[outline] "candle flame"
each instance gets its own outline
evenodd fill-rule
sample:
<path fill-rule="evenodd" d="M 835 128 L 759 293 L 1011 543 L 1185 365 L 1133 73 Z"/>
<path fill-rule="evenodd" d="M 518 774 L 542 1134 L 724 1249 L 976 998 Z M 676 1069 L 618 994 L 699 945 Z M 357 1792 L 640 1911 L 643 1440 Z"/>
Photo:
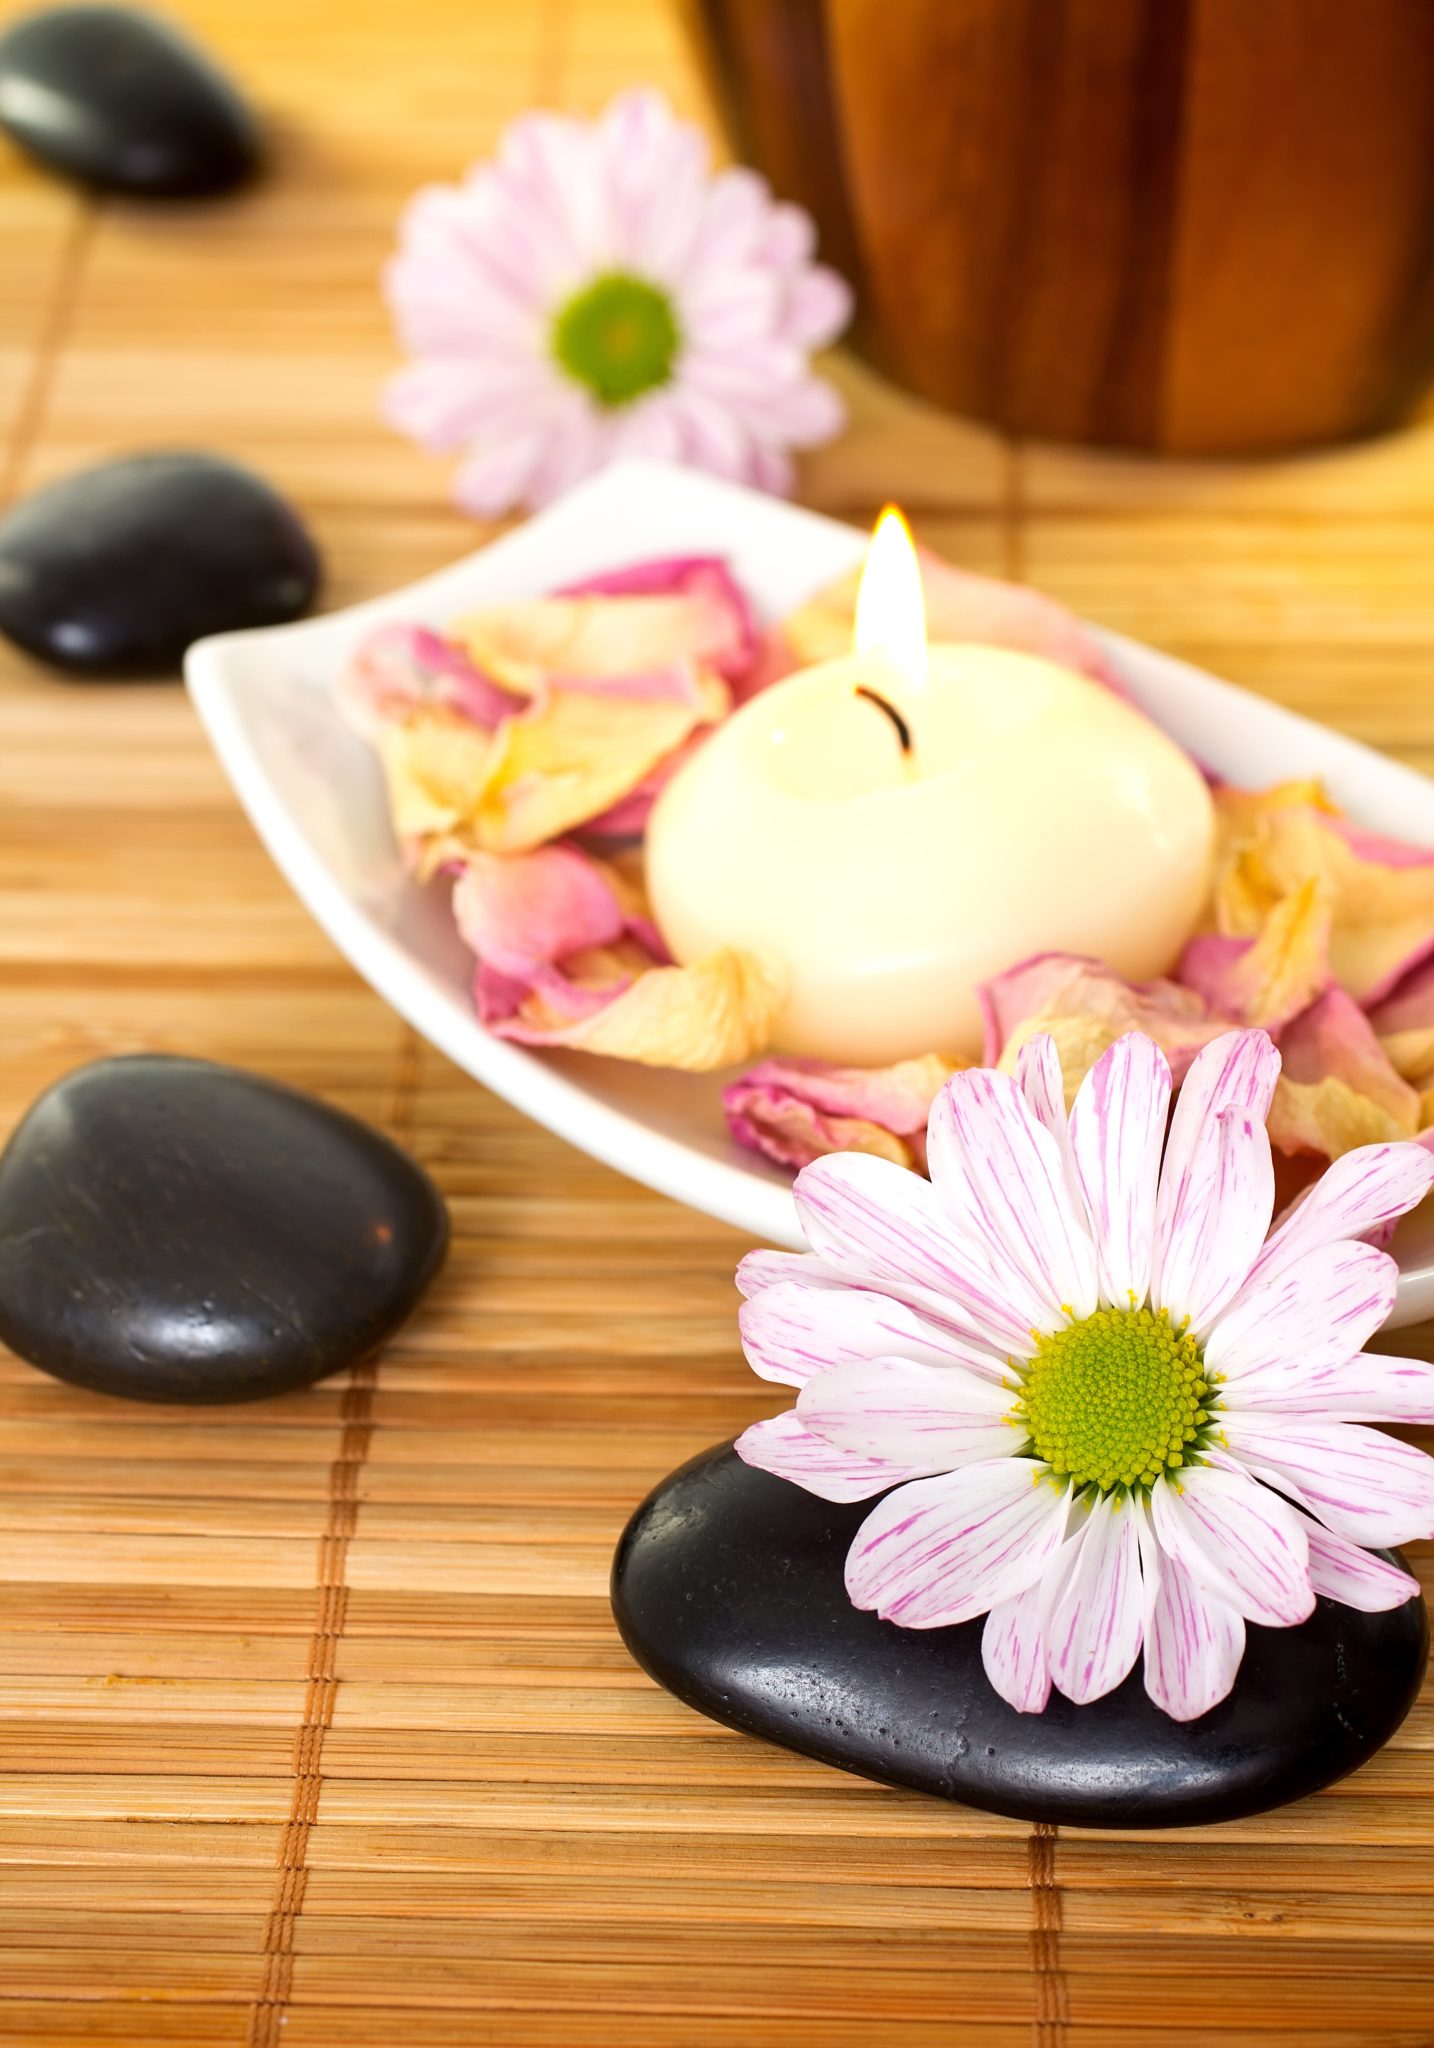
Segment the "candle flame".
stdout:
<path fill-rule="evenodd" d="M 891 661 L 911 689 L 924 688 L 927 668 L 925 605 L 919 564 L 909 527 L 899 509 L 888 504 L 877 521 L 860 584 L 856 608 L 854 646 L 857 654 L 878 654 Z"/>

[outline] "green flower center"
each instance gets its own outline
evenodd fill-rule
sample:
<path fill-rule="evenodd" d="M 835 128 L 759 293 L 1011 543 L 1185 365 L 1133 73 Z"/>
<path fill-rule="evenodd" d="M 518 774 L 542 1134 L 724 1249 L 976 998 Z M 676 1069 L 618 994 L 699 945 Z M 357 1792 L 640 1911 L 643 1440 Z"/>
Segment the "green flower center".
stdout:
<path fill-rule="evenodd" d="M 1186 1328 L 1172 1325 L 1168 1312 L 1107 1307 L 1053 1334 L 1038 1337 L 1035 1356 L 1026 1364 L 1013 1418 L 1027 1428 L 1033 1453 L 1078 1489 L 1095 1486 L 1101 1493 L 1152 1486 L 1157 1478 L 1192 1462 L 1213 1433 L 1217 1401 L 1198 1346 Z"/>
<path fill-rule="evenodd" d="M 603 274 L 570 298 L 557 312 L 550 341 L 557 361 L 569 376 L 589 389 L 605 407 L 620 407 L 669 381 L 681 338 L 670 298 L 646 279 L 622 271 Z"/>

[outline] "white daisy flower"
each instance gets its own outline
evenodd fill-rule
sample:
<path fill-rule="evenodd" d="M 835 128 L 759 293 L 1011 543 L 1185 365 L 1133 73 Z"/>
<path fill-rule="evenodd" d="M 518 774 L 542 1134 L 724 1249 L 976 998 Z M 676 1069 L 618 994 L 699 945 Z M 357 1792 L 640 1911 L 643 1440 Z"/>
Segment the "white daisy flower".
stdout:
<path fill-rule="evenodd" d="M 1025 1047 L 1016 1079 L 984 1069 L 957 1073 L 934 1101 L 928 1133 L 931 1182 L 887 1160 L 849 1153 L 818 1160 L 795 1183 L 810 1254 L 753 1253 L 741 1266 L 743 1346 L 758 1374 L 800 1388 L 796 1408 L 747 1431 L 737 1445 L 745 1460 L 833 1501 L 881 1496 L 847 1556 L 851 1600 L 906 1628 L 944 1627 L 985 1615 L 984 1666 L 996 1690 L 1020 1711 L 1040 1712 L 1052 1685 L 1079 1704 L 1119 1686 L 1143 1650 L 1145 1690 L 1174 1719 L 1194 1719 L 1230 1693 L 1242 1658 L 1247 1621 L 1282 1628 L 1306 1619 L 1318 1594 L 1367 1611 L 1402 1605 L 1417 1584 L 1369 1548 L 1434 1535 L 1434 1459 L 1367 1424 L 1434 1422 L 1434 1366 L 1361 1351 L 1393 1306 L 1397 1266 L 1365 1238 L 1414 1206 L 1434 1184 L 1434 1157 L 1415 1143 L 1368 1146 L 1339 1159 L 1270 1234 L 1274 1174 L 1265 1120 L 1281 1063 L 1265 1033 L 1245 1030 L 1217 1039 L 1194 1060 L 1168 1125 L 1171 1073 L 1154 1041 L 1135 1033 L 1116 1041 L 1085 1079 L 1067 1120 L 1054 1042 L 1041 1036 Z"/>

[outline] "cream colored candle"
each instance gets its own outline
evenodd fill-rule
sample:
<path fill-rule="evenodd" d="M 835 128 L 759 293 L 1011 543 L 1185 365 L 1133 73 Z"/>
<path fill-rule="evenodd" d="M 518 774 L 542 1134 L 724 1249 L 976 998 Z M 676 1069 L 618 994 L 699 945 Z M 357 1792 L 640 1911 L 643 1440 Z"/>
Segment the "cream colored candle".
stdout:
<path fill-rule="evenodd" d="M 1172 967 L 1207 897 L 1214 818 L 1206 783 L 1186 755 L 1156 727 L 1102 686 L 1033 656 L 985 646 L 932 646 L 923 683 L 881 649 L 808 669 L 767 690 L 735 714 L 675 776 L 652 813 L 647 842 L 647 878 L 654 915 L 676 959 L 691 963 L 723 945 L 766 951 L 786 965 L 791 993 L 775 1035 L 780 1050 L 872 1066 L 931 1051 L 977 1058 L 983 1041 L 976 985 L 1043 949 L 1095 955 L 1134 980 Z"/>

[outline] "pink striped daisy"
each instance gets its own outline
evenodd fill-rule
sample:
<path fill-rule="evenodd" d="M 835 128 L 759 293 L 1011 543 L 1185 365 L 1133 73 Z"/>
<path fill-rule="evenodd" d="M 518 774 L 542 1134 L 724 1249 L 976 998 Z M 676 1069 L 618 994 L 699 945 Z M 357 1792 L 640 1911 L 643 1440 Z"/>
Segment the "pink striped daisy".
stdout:
<path fill-rule="evenodd" d="M 1110 1046 L 1082 1084 L 1068 1119 L 1054 1042 L 1038 1036 L 1023 1049 L 1015 1079 L 987 1069 L 956 1073 L 934 1102 L 928 1132 L 930 1183 L 882 1158 L 839 1153 L 805 1168 L 795 1187 L 810 1254 L 753 1253 L 741 1266 L 743 1347 L 758 1374 L 799 1388 L 796 1408 L 747 1430 L 737 1447 L 747 1461 L 835 1502 L 881 1496 L 849 1548 L 845 1579 L 852 1602 L 906 1628 L 936 1628 L 986 1616 L 982 1650 L 990 1682 L 1019 1711 L 1040 1712 L 1053 1685 L 1077 1704 L 1098 1699 L 1127 1678 L 1143 1648 L 1145 1691 L 1172 1718 L 1195 1719 L 1230 1693 L 1243 1657 L 1246 1621 L 1283 1628 L 1306 1619 L 1318 1594 L 1366 1611 L 1402 1605 L 1417 1583 L 1368 1548 L 1434 1535 L 1434 1460 L 1368 1423 L 1434 1423 L 1434 1366 L 1361 1351 L 1394 1302 L 1396 1263 L 1365 1239 L 1414 1206 L 1434 1184 L 1434 1157 L 1412 1142 L 1370 1146 L 1343 1156 L 1271 1232 L 1273 1170 L 1265 1120 L 1281 1062 L 1261 1030 L 1220 1037 L 1195 1058 L 1168 1124 L 1171 1072 L 1153 1040 L 1133 1032 Z"/>
<path fill-rule="evenodd" d="M 385 287 L 402 343 L 414 358 L 389 384 L 384 407 L 389 423 L 433 450 L 464 450 L 454 492 L 459 504 L 484 517 L 547 501 L 623 454 L 683 462 L 776 492 L 792 487 L 792 449 L 818 445 L 839 431 L 845 414 L 835 387 L 811 371 L 810 355 L 836 338 L 849 318 L 853 296 L 842 278 L 814 261 L 815 230 L 803 210 L 775 199 L 757 173 L 739 166 L 711 173 L 703 132 L 677 119 L 659 93 L 635 91 L 619 95 L 596 122 L 532 112 L 508 127 L 494 161 L 474 166 L 460 187 L 426 187 L 409 204 Z"/>

